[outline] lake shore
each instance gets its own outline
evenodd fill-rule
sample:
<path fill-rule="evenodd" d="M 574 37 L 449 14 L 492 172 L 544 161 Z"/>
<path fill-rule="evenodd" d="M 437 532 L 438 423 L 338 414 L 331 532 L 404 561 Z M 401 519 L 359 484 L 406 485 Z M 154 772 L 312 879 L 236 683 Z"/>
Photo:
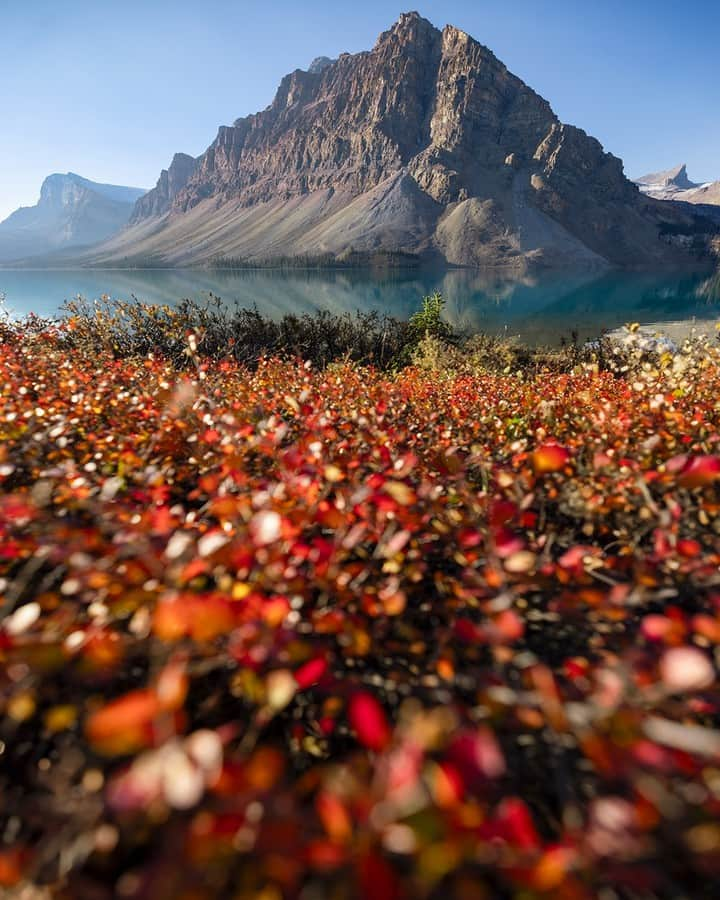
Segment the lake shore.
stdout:
<path fill-rule="evenodd" d="M 438 291 L 447 299 L 446 316 L 456 327 L 489 334 L 515 336 L 526 343 L 556 345 L 576 331 L 581 340 L 594 340 L 604 332 L 636 321 L 642 324 L 685 321 L 716 321 L 719 309 L 717 292 L 703 292 L 708 275 L 696 273 L 605 273 L 585 272 L 523 276 L 494 270 L 442 269 L 396 270 L 382 274 L 353 269 L 321 272 L 317 271 L 250 270 L 239 272 L 159 270 L 0 271 L 0 294 L 6 294 L 6 306 L 20 315 L 31 312 L 57 317 L 63 302 L 81 295 L 90 301 L 103 296 L 129 301 L 133 296 L 150 303 L 176 305 L 183 296 L 199 302 L 211 295 L 221 297 L 227 306 L 257 307 L 261 313 L 277 318 L 285 314 L 302 314 L 322 309 L 334 314 L 373 310 L 403 319 L 412 315 L 422 297 Z"/>

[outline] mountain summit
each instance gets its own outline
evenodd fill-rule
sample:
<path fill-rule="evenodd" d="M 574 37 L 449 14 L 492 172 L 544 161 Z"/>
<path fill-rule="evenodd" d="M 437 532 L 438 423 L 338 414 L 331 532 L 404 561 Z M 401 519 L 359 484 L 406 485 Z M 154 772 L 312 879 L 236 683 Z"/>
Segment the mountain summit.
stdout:
<path fill-rule="evenodd" d="M 636 179 L 636 184 L 648 190 L 654 189 L 689 190 L 700 186 L 690 180 L 687 173 L 687 168 L 686 164 L 682 164 L 671 169 L 661 172 L 649 174 Z"/>
<path fill-rule="evenodd" d="M 113 235 L 127 223 L 135 203 L 146 192 L 141 189 L 93 182 L 74 173 L 61 174 L 57 173 L 47 177 L 42 184 L 38 203 L 32 207 L 21 207 L 0 223 L 0 262 L 30 258 L 63 249 L 95 244 Z"/>
<path fill-rule="evenodd" d="M 176 153 L 168 169 L 163 169 L 161 173 L 155 188 L 138 200 L 132 212 L 130 223 L 134 224 L 155 216 L 162 215 L 170 210 L 175 199 L 186 185 L 196 170 L 197 162 L 193 157 L 183 153 Z"/>
<path fill-rule="evenodd" d="M 135 206 L 131 226 L 88 258 L 91 263 L 193 265 L 220 259 L 267 260 L 280 257 L 402 252 L 459 265 L 595 264 L 640 265 L 668 259 L 676 251 L 658 238 L 663 223 L 689 219 L 679 206 L 655 203 L 624 177 L 622 163 L 581 130 L 560 122 L 547 102 L 513 74 L 487 48 L 453 25 L 440 30 L 416 13 L 407 13 L 379 37 L 372 51 L 326 59 L 284 77 L 272 103 L 265 110 L 220 128 L 216 139 L 198 159 L 184 162 L 172 189 L 168 183 L 178 157 L 154 189 Z"/>
<path fill-rule="evenodd" d="M 688 177 L 686 165 L 683 164 L 667 171 L 646 175 L 636 179 L 636 183 L 645 195 L 662 200 L 673 200 L 700 205 L 720 205 L 720 181 L 701 184 L 693 182 Z"/>

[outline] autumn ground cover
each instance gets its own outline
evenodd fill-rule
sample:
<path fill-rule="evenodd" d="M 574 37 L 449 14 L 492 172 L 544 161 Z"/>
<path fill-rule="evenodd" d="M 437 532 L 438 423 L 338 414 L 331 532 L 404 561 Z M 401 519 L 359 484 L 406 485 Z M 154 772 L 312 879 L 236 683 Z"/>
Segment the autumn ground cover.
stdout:
<path fill-rule="evenodd" d="M 4 326 L 0 346 L 0 884 L 6 897 L 114 898 L 379 898 L 693 898 L 714 896 L 720 872 L 720 730 L 717 670 L 720 635 L 720 354 L 710 346 L 622 357 L 614 368 L 585 359 L 568 372 L 487 374 L 482 368 L 415 365 L 390 373 L 343 362 L 320 369 L 298 362 L 264 360 L 255 369 L 203 357 L 202 336 L 186 336 L 186 362 L 77 348 L 67 328 Z"/>

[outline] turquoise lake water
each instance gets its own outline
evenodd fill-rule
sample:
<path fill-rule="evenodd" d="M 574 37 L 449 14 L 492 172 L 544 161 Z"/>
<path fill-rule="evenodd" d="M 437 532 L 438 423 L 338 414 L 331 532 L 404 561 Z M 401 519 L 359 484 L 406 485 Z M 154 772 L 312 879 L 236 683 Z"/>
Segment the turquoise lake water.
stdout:
<path fill-rule="evenodd" d="M 707 331 L 720 319 L 720 278 L 685 273 L 656 275 L 609 273 L 517 278 L 501 274 L 467 270 L 433 271 L 404 270 L 383 274 L 361 271 L 257 271 L 155 270 L 119 270 L 37 271 L 0 270 L 0 295 L 5 294 L 5 306 L 14 316 L 32 312 L 47 316 L 59 315 L 63 302 L 79 295 L 91 300 L 106 294 L 113 298 L 173 304 L 185 297 L 201 300 L 212 293 L 228 304 L 255 305 L 262 312 L 275 317 L 287 312 L 300 313 L 322 308 L 338 312 L 375 309 L 405 318 L 416 310 L 423 296 L 438 289 L 447 299 L 446 316 L 452 323 L 478 331 L 514 335 L 533 343 L 557 344 L 576 330 L 580 339 L 588 339 L 632 321 L 678 334 L 696 325 Z"/>

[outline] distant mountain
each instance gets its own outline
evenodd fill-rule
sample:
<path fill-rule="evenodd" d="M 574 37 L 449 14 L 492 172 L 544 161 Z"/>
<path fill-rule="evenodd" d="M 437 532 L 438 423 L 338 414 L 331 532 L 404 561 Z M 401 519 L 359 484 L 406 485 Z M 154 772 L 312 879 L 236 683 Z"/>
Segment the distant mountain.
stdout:
<path fill-rule="evenodd" d="M 701 185 L 685 196 L 674 198 L 695 204 L 704 204 L 720 206 L 720 181 L 716 181 Z"/>
<path fill-rule="evenodd" d="M 673 192 L 695 188 L 699 186 L 688 179 L 686 164 L 682 164 L 671 169 L 661 172 L 649 174 L 636 179 L 636 183 L 646 192 L 652 190 L 666 190 Z"/>
<path fill-rule="evenodd" d="M 653 198 L 663 200 L 673 200 L 696 204 L 720 205 L 720 181 L 701 184 L 693 182 L 688 178 L 686 165 L 683 164 L 667 171 L 643 176 L 636 179 L 636 183 L 644 194 Z"/>
<path fill-rule="evenodd" d="M 308 71 L 297 70 L 284 78 L 270 107 L 219 129 L 218 137 L 197 160 L 177 156 L 154 190 L 136 204 L 130 227 L 83 258 L 86 264 L 187 266 L 224 261 L 269 261 L 284 257 L 359 258 L 398 252 L 458 265 L 526 267 L 531 264 L 635 267 L 687 260 L 684 238 L 698 230 L 692 213 L 680 204 L 661 203 L 642 194 L 623 174 L 622 162 L 578 128 L 560 123 L 549 104 L 513 74 L 486 48 L 459 29 L 448 25 L 442 32 L 416 13 L 407 13 L 381 35 L 372 51 L 315 60 Z"/>
<path fill-rule="evenodd" d="M 32 207 L 21 207 L 0 223 L 0 262 L 31 258 L 67 248 L 91 245 L 104 240 L 116 233 L 128 222 L 135 203 L 146 191 L 138 188 L 96 183 L 73 173 L 51 175 L 43 182 L 38 203 Z"/>

